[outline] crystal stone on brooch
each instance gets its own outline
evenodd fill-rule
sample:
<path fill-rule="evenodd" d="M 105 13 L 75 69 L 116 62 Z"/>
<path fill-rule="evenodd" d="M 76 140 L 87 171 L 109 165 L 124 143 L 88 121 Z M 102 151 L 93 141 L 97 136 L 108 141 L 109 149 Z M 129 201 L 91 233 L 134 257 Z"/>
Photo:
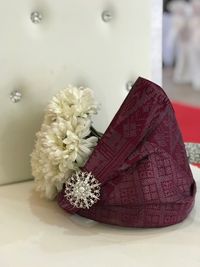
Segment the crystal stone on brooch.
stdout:
<path fill-rule="evenodd" d="M 65 196 L 72 205 L 77 208 L 84 208 L 82 209 L 88 208 L 88 209 L 99 200 L 100 194 L 100 184 L 98 180 L 90 173 L 86 172 L 78 171 L 77 172 L 73 174 L 65 184 Z"/>

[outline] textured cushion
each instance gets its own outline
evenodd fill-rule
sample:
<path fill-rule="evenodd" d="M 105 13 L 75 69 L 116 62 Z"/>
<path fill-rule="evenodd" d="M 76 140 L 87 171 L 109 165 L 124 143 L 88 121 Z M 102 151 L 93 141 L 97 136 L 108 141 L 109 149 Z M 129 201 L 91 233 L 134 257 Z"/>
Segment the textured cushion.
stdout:
<path fill-rule="evenodd" d="M 64 187 L 58 198 L 58 202 L 60 206 L 70 213 L 77 213 L 82 216 L 101 222 L 123 226 L 142 227 L 159 227 L 171 225 L 179 222 L 186 218 L 186 217 L 193 207 L 196 188 L 188 162 L 183 141 L 174 113 L 172 106 L 168 98 L 162 89 L 157 85 L 149 81 L 142 78 L 138 78 L 129 94 L 125 100 L 117 113 L 83 169 L 85 171 L 90 172 L 102 183 L 101 188 L 101 196 L 99 201 L 89 209 L 78 209 L 71 206 L 64 196 Z"/>

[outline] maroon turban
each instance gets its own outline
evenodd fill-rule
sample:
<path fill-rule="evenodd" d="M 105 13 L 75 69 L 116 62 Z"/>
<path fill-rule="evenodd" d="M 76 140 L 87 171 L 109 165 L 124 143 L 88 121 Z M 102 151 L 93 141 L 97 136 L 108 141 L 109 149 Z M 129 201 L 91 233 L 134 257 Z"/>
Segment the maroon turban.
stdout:
<path fill-rule="evenodd" d="M 193 207 L 196 190 L 196 186 L 189 166 L 183 141 L 175 116 L 173 108 L 168 98 L 163 90 L 157 85 L 152 82 L 142 78 L 138 78 L 125 100 L 118 111 L 84 167 L 83 166 L 82 171 L 92 173 L 98 180 L 101 184 L 101 192 L 100 199 L 90 209 L 74 208 L 65 197 L 65 187 L 58 195 L 58 203 L 62 208 L 71 213 L 75 213 L 93 220 L 105 223 L 123 226 L 134 227 L 162 227 L 178 223 L 185 219 Z"/>

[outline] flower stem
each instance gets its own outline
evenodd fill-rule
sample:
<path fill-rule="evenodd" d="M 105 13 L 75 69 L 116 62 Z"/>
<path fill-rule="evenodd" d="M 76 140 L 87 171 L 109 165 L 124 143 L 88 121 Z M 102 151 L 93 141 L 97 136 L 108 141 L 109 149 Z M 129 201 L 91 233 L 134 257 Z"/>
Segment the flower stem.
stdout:
<path fill-rule="evenodd" d="M 91 133 L 92 135 L 97 137 L 98 139 L 102 139 L 101 138 L 103 135 L 103 133 L 99 132 L 92 126 L 89 128 L 91 129 Z"/>

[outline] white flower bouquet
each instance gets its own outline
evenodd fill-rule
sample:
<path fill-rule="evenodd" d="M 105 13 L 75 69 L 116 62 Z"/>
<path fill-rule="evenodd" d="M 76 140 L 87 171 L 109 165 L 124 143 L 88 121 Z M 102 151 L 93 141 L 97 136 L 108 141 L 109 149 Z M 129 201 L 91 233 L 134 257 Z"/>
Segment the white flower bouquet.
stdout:
<path fill-rule="evenodd" d="M 92 126 L 91 116 L 98 113 L 98 105 L 95 101 L 92 89 L 86 88 L 69 86 L 69 87 L 61 91 L 54 97 L 47 107 L 43 123 L 40 130 L 37 134 L 37 137 L 34 149 L 31 155 L 32 174 L 35 179 L 36 190 L 49 199 L 54 199 L 62 189 L 65 182 L 70 178 L 72 174 L 85 164 L 98 141 L 98 134 Z"/>

